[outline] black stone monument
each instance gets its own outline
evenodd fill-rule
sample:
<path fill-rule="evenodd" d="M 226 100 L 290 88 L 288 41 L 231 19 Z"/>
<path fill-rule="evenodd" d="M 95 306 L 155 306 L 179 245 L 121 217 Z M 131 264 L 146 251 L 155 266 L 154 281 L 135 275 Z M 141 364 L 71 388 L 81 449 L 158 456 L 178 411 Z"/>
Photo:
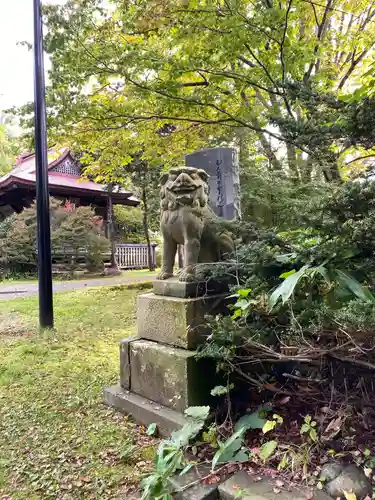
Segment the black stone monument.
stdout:
<path fill-rule="evenodd" d="M 240 217 L 239 173 L 239 169 L 236 149 L 220 147 L 200 150 L 185 156 L 186 165 L 192 167 L 201 168 L 209 174 L 210 198 L 210 203 L 211 207 L 217 215 L 228 220 L 236 219 Z"/>

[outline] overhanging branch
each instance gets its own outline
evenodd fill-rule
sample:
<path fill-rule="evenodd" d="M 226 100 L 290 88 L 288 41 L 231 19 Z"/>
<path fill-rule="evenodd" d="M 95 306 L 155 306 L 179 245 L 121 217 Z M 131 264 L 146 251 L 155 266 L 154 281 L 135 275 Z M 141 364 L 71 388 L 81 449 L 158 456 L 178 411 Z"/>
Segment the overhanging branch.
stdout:
<path fill-rule="evenodd" d="M 355 162 L 368 158 L 375 157 L 375 153 L 371 153 L 373 154 L 370 154 L 358 157 L 353 159 L 346 163 L 345 162 L 345 166 L 347 166 Z"/>

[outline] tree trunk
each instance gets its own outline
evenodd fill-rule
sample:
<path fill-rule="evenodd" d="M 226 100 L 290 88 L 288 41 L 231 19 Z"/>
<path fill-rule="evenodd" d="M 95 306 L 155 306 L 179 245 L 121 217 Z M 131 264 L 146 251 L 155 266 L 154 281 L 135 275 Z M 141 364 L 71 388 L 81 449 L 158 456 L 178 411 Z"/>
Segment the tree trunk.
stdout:
<path fill-rule="evenodd" d="M 327 182 L 342 182 L 342 180 L 337 164 L 337 162 L 335 162 L 324 168 L 323 169 L 323 173 L 324 177 Z"/>
<path fill-rule="evenodd" d="M 148 267 L 150 271 L 155 271 L 155 264 L 153 256 L 153 250 L 150 239 L 149 228 L 149 223 L 148 221 L 149 217 L 148 210 L 147 189 L 145 183 L 142 187 L 142 192 L 143 214 L 143 227 L 145 238 L 147 243 L 148 255 Z"/>
<path fill-rule="evenodd" d="M 108 238 L 110 242 L 111 254 L 111 268 L 114 270 L 120 271 L 119 270 L 116 258 L 116 244 L 114 235 L 113 216 L 113 209 L 112 194 L 113 186 L 111 182 L 108 186 L 108 191 L 107 214 L 107 224 Z"/>
<path fill-rule="evenodd" d="M 322 158 L 323 169 L 322 169 L 324 177 L 327 182 L 340 182 L 342 181 L 338 166 L 337 159 L 336 155 L 329 150 Z"/>
<path fill-rule="evenodd" d="M 282 166 L 280 162 L 277 158 L 273 150 L 269 140 L 267 138 L 264 133 L 260 132 L 255 132 L 261 144 L 264 153 L 268 159 L 273 170 L 282 170 Z M 250 120 L 253 126 L 257 128 L 261 128 L 260 122 L 256 117 L 252 116 Z"/>
<path fill-rule="evenodd" d="M 302 158 L 302 155 L 300 155 L 299 164 L 299 168 L 301 175 L 301 179 L 303 183 L 307 183 L 312 181 L 313 175 L 314 161 L 312 156 L 310 155 L 305 159 Z"/>
<path fill-rule="evenodd" d="M 297 164 L 297 159 L 296 150 L 295 146 L 292 145 L 288 143 L 287 142 L 286 147 L 287 151 L 288 165 L 291 176 L 294 181 L 297 182 L 299 181 L 300 177 Z"/>
<path fill-rule="evenodd" d="M 247 128 L 243 127 L 239 127 L 236 131 L 237 142 L 239 154 L 238 156 L 240 168 L 244 168 L 249 157 L 249 146 L 248 148 L 250 133 L 254 133 Z"/>
<path fill-rule="evenodd" d="M 264 133 L 260 131 L 255 131 L 256 134 L 261 144 L 263 151 L 265 155 L 268 159 L 272 170 L 282 170 L 282 166 L 280 162 L 277 158 L 273 150 L 270 142 Z M 253 112 L 247 97 L 244 91 L 240 93 L 244 103 L 249 110 L 249 121 L 254 128 L 258 129 L 262 128 L 257 116 Z"/>

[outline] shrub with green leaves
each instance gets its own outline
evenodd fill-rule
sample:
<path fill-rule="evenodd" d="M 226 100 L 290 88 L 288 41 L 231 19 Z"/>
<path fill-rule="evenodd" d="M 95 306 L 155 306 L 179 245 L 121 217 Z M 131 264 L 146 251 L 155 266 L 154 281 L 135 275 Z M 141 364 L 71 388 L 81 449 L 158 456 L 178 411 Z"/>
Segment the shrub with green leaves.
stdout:
<path fill-rule="evenodd" d="M 239 247 L 233 260 L 219 270 L 236 277 L 237 284 L 232 289 L 231 317 L 210 318 L 211 334 L 200 349 L 199 356 L 215 358 L 219 367 L 243 376 L 246 381 L 261 388 L 266 380 L 275 383 L 275 377 L 281 377 L 281 384 L 285 383 L 284 373 L 297 365 L 285 366 L 286 362 L 314 364 L 314 359 L 326 356 L 327 361 L 343 359 L 347 363 L 355 362 L 357 367 L 373 361 L 371 357 L 375 346 L 375 341 L 370 333 L 375 329 L 375 238 L 375 182 L 349 182 L 322 193 L 310 201 L 309 210 L 300 214 L 297 226 L 290 229 L 259 230 L 252 233 L 252 241 Z M 331 377 L 330 372 L 322 361 L 317 378 Z M 264 375 L 260 378 L 251 373 L 257 365 Z M 355 342 L 360 338 L 360 348 Z M 345 379 L 339 375 L 340 383 Z"/>
<path fill-rule="evenodd" d="M 64 204 L 56 199 L 52 199 L 50 207 L 52 256 L 61 255 L 78 256 L 82 251 L 86 254 L 87 264 L 92 269 L 99 268 L 103 265 L 102 258 L 103 252 L 108 251 L 108 241 L 104 236 L 102 219 L 96 215 L 90 206 L 81 206 L 77 207 L 69 203 Z M 37 231 L 36 218 L 36 207 L 35 203 L 28 208 L 24 209 L 21 213 L 13 215 L 0 224 L 0 265 L 9 271 L 14 272 L 36 271 L 37 249 L 36 235 Z"/>
<path fill-rule="evenodd" d="M 256 162 L 245 162 L 242 166 L 241 179 L 241 208 L 243 217 L 246 221 L 255 223 L 259 228 L 268 229 L 288 230 L 300 227 L 304 216 L 309 213 L 313 200 L 331 192 L 334 188 L 333 184 L 318 182 L 296 182 L 282 171 L 272 171 Z"/>

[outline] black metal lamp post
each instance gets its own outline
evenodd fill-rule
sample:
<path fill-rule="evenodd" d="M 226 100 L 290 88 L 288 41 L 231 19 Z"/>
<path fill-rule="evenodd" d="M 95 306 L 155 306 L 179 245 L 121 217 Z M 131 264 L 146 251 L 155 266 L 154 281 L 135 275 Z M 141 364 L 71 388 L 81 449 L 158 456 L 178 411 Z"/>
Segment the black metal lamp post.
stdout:
<path fill-rule="evenodd" d="M 37 243 L 39 294 L 39 319 L 41 328 L 53 328 L 53 302 L 52 279 L 51 246 L 49 200 L 48 179 L 48 167 L 46 123 L 45 86 L 43 55 L 42 17 L 40 0 L 33 0 L 34 10 L 34 95 L 35 129 L 36 191 L 37 213 Z"/>

